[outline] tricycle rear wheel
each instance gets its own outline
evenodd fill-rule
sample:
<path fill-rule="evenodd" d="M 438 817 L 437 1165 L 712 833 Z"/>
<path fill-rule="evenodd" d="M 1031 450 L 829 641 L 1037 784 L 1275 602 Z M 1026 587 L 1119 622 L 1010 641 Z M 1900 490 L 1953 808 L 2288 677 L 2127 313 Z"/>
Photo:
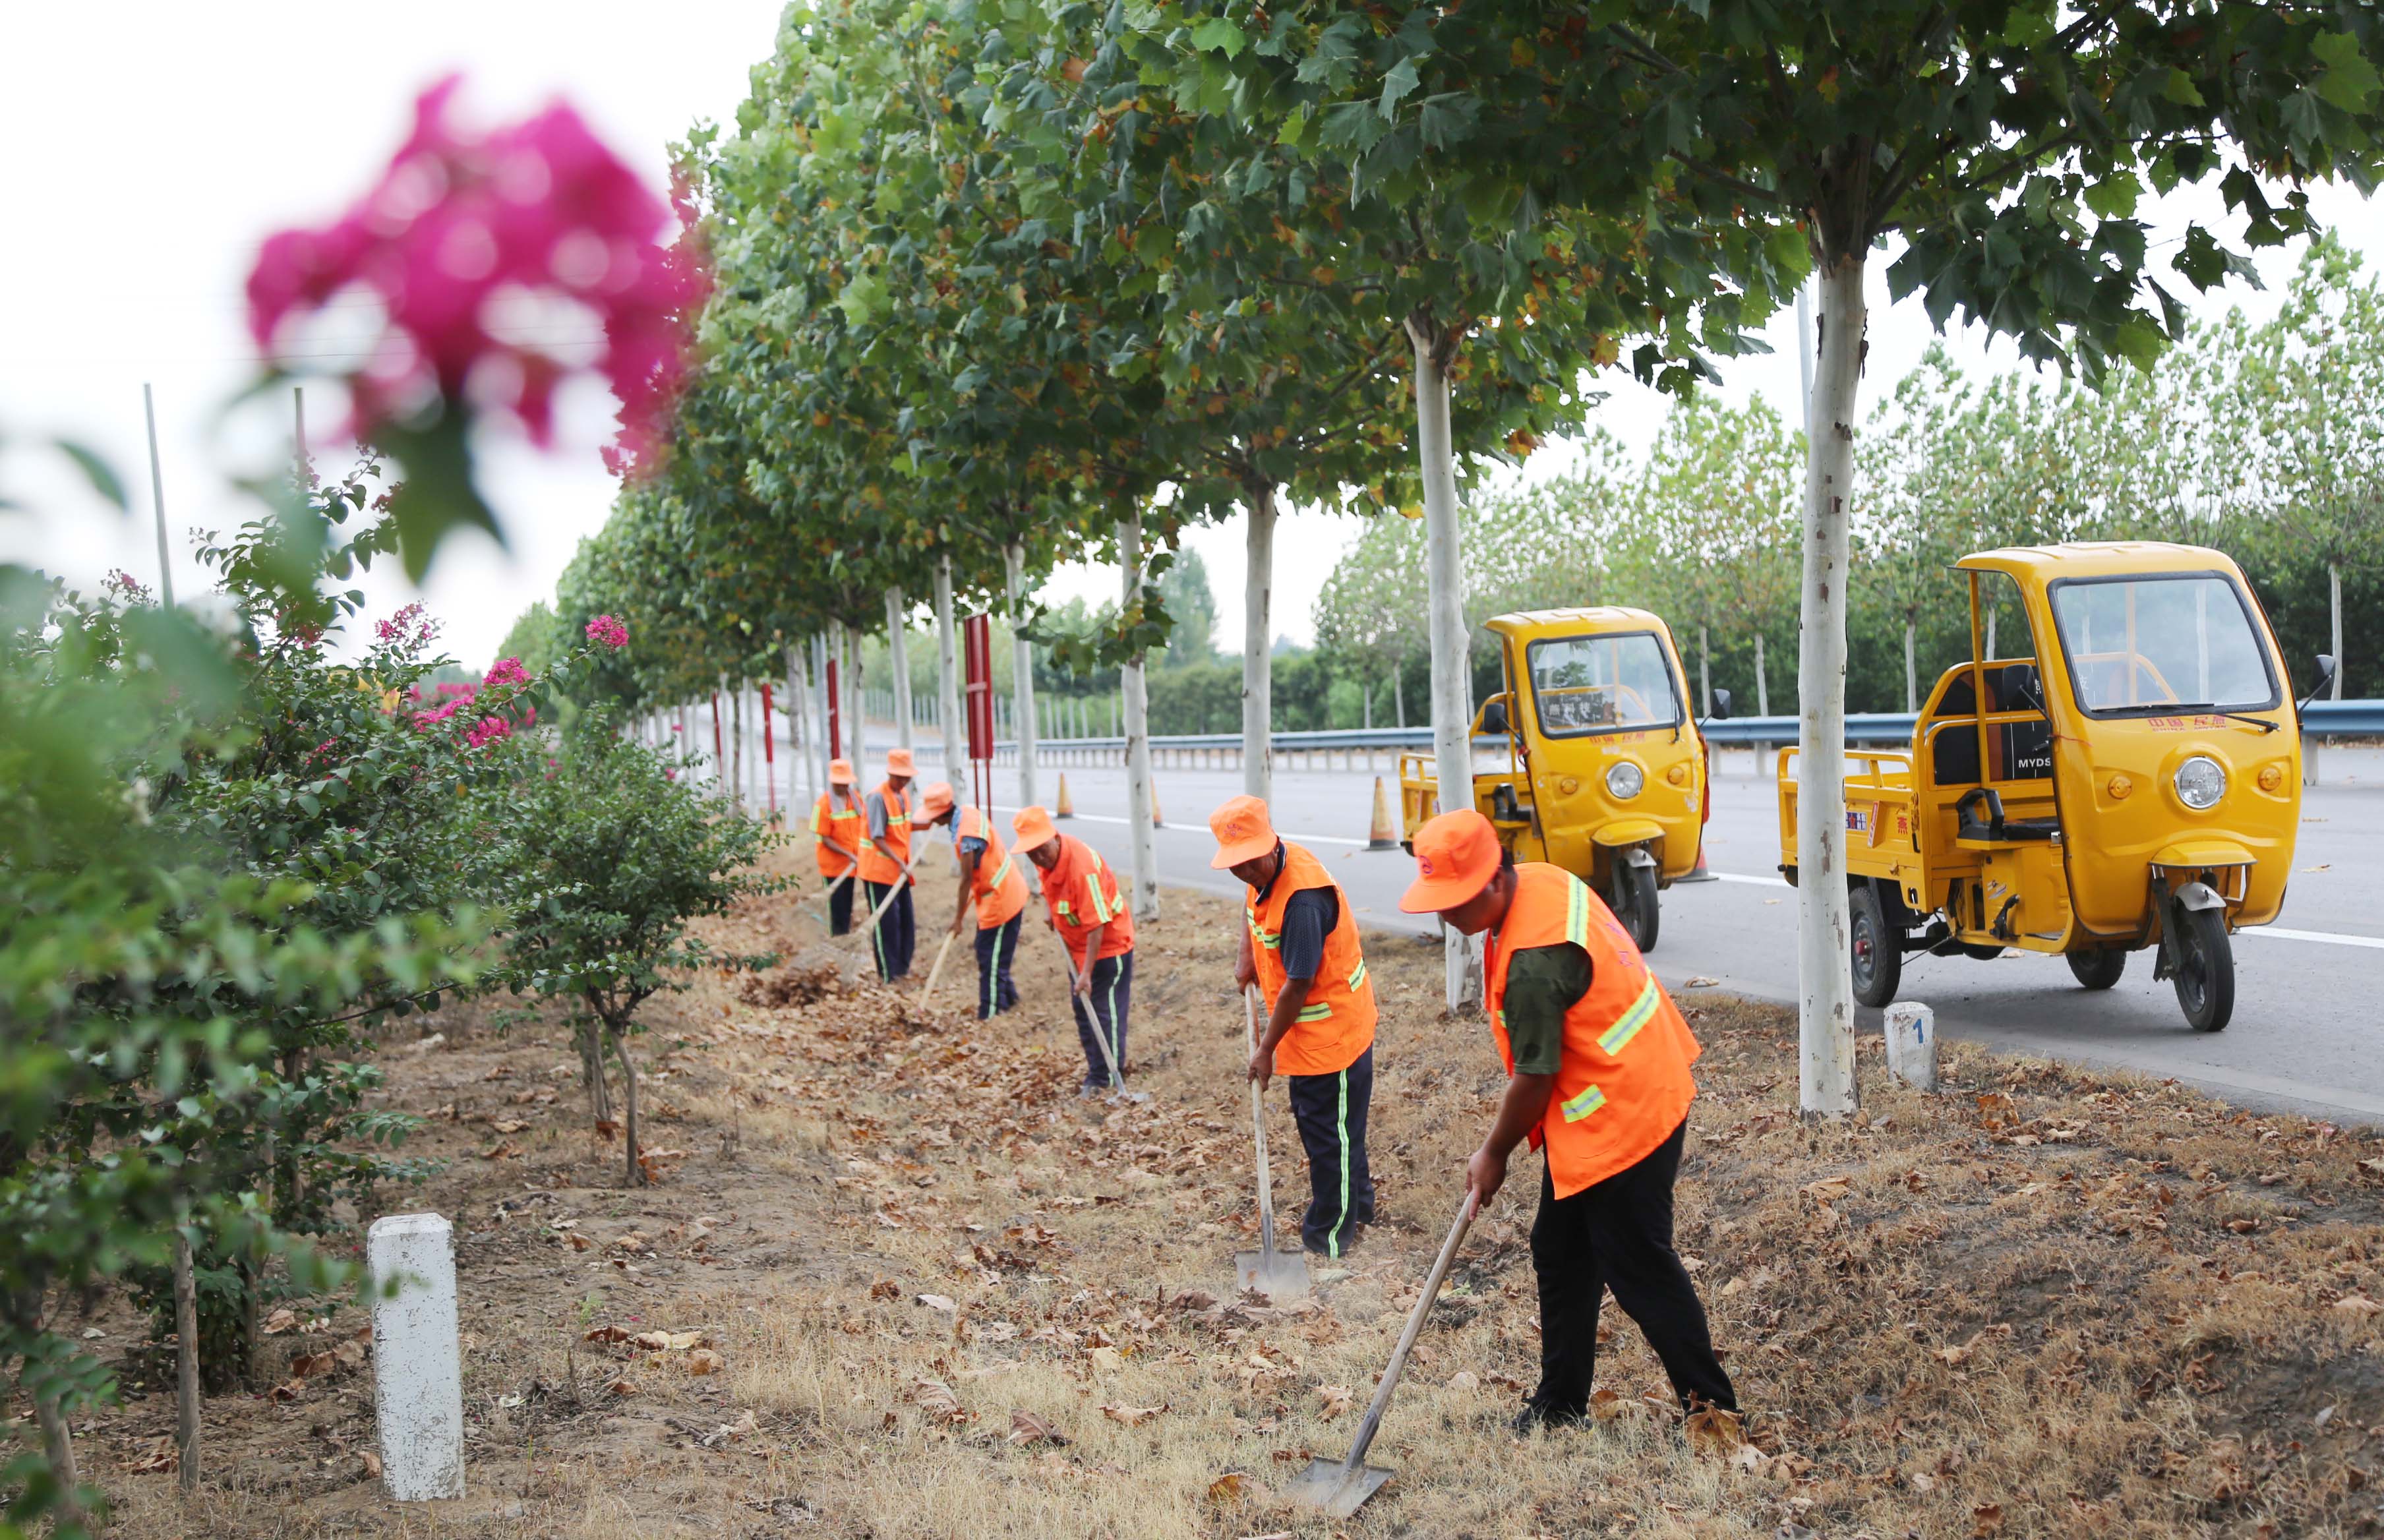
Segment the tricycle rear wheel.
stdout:
<path fill-rule="evenodd" d="M 2123 975 L 2128 955 L 2124 950 L 2073 950 L 2066 954 L 2066 960 L 2078 983 L 2087 990 L 2105 990 L 2114 987 Z"/>
<path fill-rule="evenodd" d="M 1887 922 L 1884 907 L 1876 889 L 1866 881 L 1856 887 L 1850 897 L 1850 944 L 1852 980 L 1856 998 L 1860 1004 L 1876 1009 L 1892 1002 L 1900 984 L 1902 949 L 1900 934 Z"/>
<path fill-rule="evenodd" d="M 1641 953 L 1652 952 L 1658 937 L 1660 925 L 1656 868 L 1629 863 L 1619 851 L 1614 859 L 1612 908 Z"/>
<path fill-rule="evenodd" d="M 2189 1025 L 2197 1032 L 2224 1031 L 2231 1017 L 2235 988 L 2231 948 L 2223 909 L 2189 909 L 2179 903 L 2172 910 L 2175 968 L 2173 981 L 2179 1001 Z"/>

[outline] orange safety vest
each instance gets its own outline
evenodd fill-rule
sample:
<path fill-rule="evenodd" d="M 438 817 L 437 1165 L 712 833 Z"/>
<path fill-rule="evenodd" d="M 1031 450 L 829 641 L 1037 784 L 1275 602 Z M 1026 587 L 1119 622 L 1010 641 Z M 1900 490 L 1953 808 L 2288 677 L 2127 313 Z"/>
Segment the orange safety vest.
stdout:
<path fill-rule="evenodd" d="M 976 903 L 978 929 L 998 928 L 1021 913 L 1028 896 L 1028 887 L 1015 854 L 1007 852 L 990 823 L 975 806 L 962 806 L 956 821 L 956 838 L 982 838 L 987 845 L 969 875 L 972 896 Z"/>
<path fill-rule="evenodd" d="M 1569 941 L 1584 949 L 1592 964 L 1592 987 L 1567 1012 L 1557 1084 L 1544 1120 L 1530 1138 L 1535 1149 L 1545 1144 L 1555 1196 L 1562 1199 L 1628 1168 L 1659 1147 L 1681 1123 L 1695 1093 L 1690 1067 L 1701 1050 L 1690 1029 L 1610 910 L 1581 879 L 1555 865 L 1531 862 L 1515 866 L 1517 885 L 1506 920 L 1488 940 L 1485 993 L 1495 1041 L 1511 1076 L 1514 1061 L 1502 1008 L 1509 963 L 1514 952 Z"/>
<path fill-rule="evenodd" d="M 1245 913 L 1253 944 L 1252 955 L 1259 984 L 1271 1012 L 1287 980 L 1280 952 L 1284 914 L 1292 897 L 1304 890 L 1331 888 L 1339 903 L 1336 924 L 1325 939 L 1322 962 L 1296 1023 L 1276 1046 L 1276 1070 L 1283 1074 L 1332 1074 L 1348 1067 L 1372 1045 L 1377 1019 L 1375 993 L 1366 969 L 1351 904 L 1312 853 L 1286 840 L 1282 845 L 1285 863 L 1261 908 L 1254 889 L 1246 895 Z"/>
<path fill-rule="evenodd" d="M 831 879 L 850 871 L 854 863 L 851 858 L 830 848 L 820 839 L 831 839 L 847 851 L 858 851 L 866 842 L 866 820 L 864 811 L 849 796 L 841 808 L 832 804 L 830 792 L 819 795 L 813 811 L 810 826 L 815 837 L 814 848 L 820 875 Z"/>
<path fill-rule="evenodd" d="M 898 793 L 891 789 L 890 780 L 881 782 L 873 794 L 884 799 L 888 822 L 884 842 L 907 861 L 911 853 L 911 830 L 907 790 Z M 859 847 L 860 877 L 863 881 L 883 887 L 892 885 L 902 879 L 903 867 L 879 852 L 867 834 L 865 817 Z"/>
<path fill-rule="evenodd" d="M 1056 838 L 1059 853 L 1054 864 L 1043 873 L 1044 896 L 1059 933 L 1080 971 L 1088 964 L 1085 954 L 1092 928 L 1105 925 L 1099 958 L 1112 958 L 1132 950 L 1134 943 L 1133 921 L 1113 875 L 1099 853 L 1074 837 L 1062 835 Z"/>

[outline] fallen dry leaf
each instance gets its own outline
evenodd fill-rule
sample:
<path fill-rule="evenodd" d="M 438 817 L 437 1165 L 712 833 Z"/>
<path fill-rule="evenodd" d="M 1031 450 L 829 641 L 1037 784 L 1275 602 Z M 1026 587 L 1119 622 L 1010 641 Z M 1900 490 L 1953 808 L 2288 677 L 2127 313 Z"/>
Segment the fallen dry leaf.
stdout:
<path fill-rule="evenodd" d="M 1007 1439 L 1012 1445 L 1027 1446 L 1048 1443 L 1056 1446 L 1064 1446 L 1068 1441 L 1054 1432 L 1045 1419 L 1022 1409 L 1012 1408 L 1011 1413 L 1012 1425 Z"/>
<path fill-rule="evenodd" d="M 381 1459 L 376 1451 L 366 1450 L 360 1452 L 360 1459 L 364 1472 L 366 1477 L 373 1479 L 379 1479 L 384 1472 Z"/>
<path fill-rule="evenodd" d="M 519 1158 L 521 1151 L 509 1139 L 490 1149 L 479 1152 L 482 1159 L 490 1161 Z"/>
<path fill-rule="evenodd" d="M 1983 1503 L 1973 1508 L 1974 1527 L 1972 1535 L 1980 1540 L 2000 1534 L 2004 1528 L 2005 1515 L 2000 1504 Z"/>
<path fill-rule="evenodd" d="M 1326 1385 L 1314 1387 L 1322 1415 L 1328 1418 L 1336 1417 L 1349 1410 L 1353 1397 L 1353 1392 L 1349 1386 L 1335 1385 Z"/>
<path fill-rule="evenodd" d="M 1595 1422 L 1606 1422 L 1614 1421 L 1625 1414 L 1631 1405 L 1617 1393 L 1609 1389 L 1601 1388 L 1593 1391 L 1589 1400 L 1589 1410 Z"/>
<path fill-rule="evenodd" d="M 954 1392 L 941 1379 L 923 1378 L 914 1383 L 905 1397 L 916 1404 L 930 1420 L 950 1425 L 957 1425 L 972 1420 L 972 1415 L 963 1409 Z"/>
<path fill-rule="evenodd" d="M 687 1362 L 687 1372 L 692 1376 L 704 1376 L 717 1372 L 725 1367 L 725 1358 L 709 1348 L 698 1348 L 690 1354 Z"/>
<path fill-rule="evenodd" d="M 296 1323 L 296 1317 L 291 1309 L 284 1307 L 274 1310 L 267 1318 L 262 1328 L 263 1335 L 277 1335 L 292 1329 Z"/>
<path fill-rule="evenodd" d="M 616 1397 L 625 1397 L 634 1394 L 637 1388 L 634 1383 L 625 1377 L 616 1379 L 606 1386 L 608 1393 Z"/>
<path fill-rule="evenodd" d="M 2384 1311 L 2384 1305 L 2361 1293 L 2352 1293 L 2336 1301 L 2331 1308 L 2336 1311 L 2364 1318 L 2370 1317 Z"/>
<path fill-rule="evenodd" d="M 528 1126 L 528 1122 L 517 1119 L 505 1119 L 494 1122 L 491 1125 L 494 1131 L 502 1135 L 508 1136 L 519 1133 Z"/>
<path fill-rule="evenodd" d="M 1684 1420 L 1684 1436 L 1693 1451 L 1708 1455 L 1722 1455 L 1745 1445 L 1741 1418 L 1736 1412 L 1712 1406 L 1701 1406 Z"/>
<path fill-rule="evenodd" d="M 1207 1501 L 1222 1506 L 1237 1503 L 1243 1499 L 1247 1485 L 1247 1477 L 1243 1472 L 1230 1472 L 1214 1480 L 1207 1489 Z"/>
<path fill-rule="evenodd" d="M 154 1439 L 146 1455 L 128 1464 L 127 1471 L 135 1473 L 158 1473 L 179 1470 L 179 1450 L 172 1436 L 167 1435 Z"/>
<path fill-rule="evenodd" d="M 634 1335 L 616 1324 L 607 1324 L 590 1328 L 583 1333 L 583 1341 L 601 1343 L 616 1343 L 630 1342 L 634 1340 Z"/>
<path fill-rule="evenodd" d="M 1481 1383 L 1479 1376 L 1470 1371 L 1460 1371 L 1449 1378 L 1448 1385 L 1449 1389 L 1469 1393 L 1478 1390 Z"/>
<path fill-rule="evenodd" d="M 1103 1404 L 1099 1409 L 1105 1417 L 1128 1426 L 1138 1426 L 1166 1410 L 1166 1406 L 1141 1408 L 1128 1406 Z"/>
<path fill-rule="evenodd" d="M 651 1350 L 671 1351 L 683 1350 L 702 1346 L 706 1340 L 704 1334 L 699 1331 L 674 1332 L 652 1331 L 636 1335 L 631 1340 L 636 1347 Z"/>
<path fill-rule="evenodd" d="M 923 1293 L 915 1296 L 915 1302 L 927 1308 L 948 1313 L 955 1312 L 958 1305 L 951 1298 L 942 1295 Z"/>
<path fill-rule="evenodd" d="M 1685 980 L 1680 987 L 1683 988 L 1706 988 L 1718 987 L 1719 983 L 1717 979 L 1703 975 L 1695 975 Z"/>
<path fill-rule="evenodd" d="M 295 1355 L 290 1361 L 290 1371 L 293 1378 L 302 1379 L 329 1372 L 339 1365 L 333 1351 L 326 1350 L 318 1352 Z"/>

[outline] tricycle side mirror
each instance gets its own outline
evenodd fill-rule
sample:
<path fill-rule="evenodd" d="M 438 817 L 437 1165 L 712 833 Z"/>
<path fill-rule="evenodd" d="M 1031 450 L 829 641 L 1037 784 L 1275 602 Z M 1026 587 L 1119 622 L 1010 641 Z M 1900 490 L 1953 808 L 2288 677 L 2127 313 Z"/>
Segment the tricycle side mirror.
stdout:
<path fill-rule="evenodd" d="M 2043 697 L 2041 673 L 2033 663 L 2016 663 L 2005 667 L 2005 680 L 2010 698 L 2025 707 L 2042 712 L 2047 709 Z"/>
<path fill-rule="evenodd" d="M 1484 735 L 1504 736 L 1511 732 L 1504 697 L 1495 698 L 1485 704 L 1483 711 L 1480 730 Z"/>
<path fill-rule="evenodd" d="M 1731 718 L 1732 706 L 1732 694 L 1728 689 L 1715 689 L 1710 691 L 1711 699 L 1710 720 L 1727 720 Z"/>
<path fill-rule="evenodd" d="M 2327 693 L 2336 676 L 2337 660 L 2333 654 L 2321 653 L 2315 655 L 2318 677 L 2310 692 L 2301 702 L 2299 710 L 2303 711 L 2320 695 Z"/>

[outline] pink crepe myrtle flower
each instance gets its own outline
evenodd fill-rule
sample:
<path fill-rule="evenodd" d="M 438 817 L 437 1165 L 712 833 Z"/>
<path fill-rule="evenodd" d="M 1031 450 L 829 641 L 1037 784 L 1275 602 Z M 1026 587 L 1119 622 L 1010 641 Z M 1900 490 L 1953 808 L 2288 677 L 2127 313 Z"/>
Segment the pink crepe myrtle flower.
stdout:
<path fill-rule="evenodd" d="M 486 688 L 499 688 L 506 686 L 528 684 L 528 676 L 521 661 L 515 657 L 505 657 L 498 660 L 487 672 L 481 683 Z"/>
<path fill-rule="evenodd" d="M 502 717 L 491 715 L 483 718 L 465 734 L 465 741 L 468 747 L 478 749 L 490 742 L 509 737 L 513 731 L 511 724 Z"/>
<path fill-rule="evenodd" d="M 453 123 L 449 111 L 461 77 L 449 76 L 417 97 L 414 129 L 373 187 L 340 218 L 321 228 L 284 230 L 265 242 L 247 282 L 251 334 L 269 361 L 291 363 L 295 317 L 311 315 L 345 292 L 368 291 L 386 310 L 387 327 L 366 365 L 347 377 L 359 436 L 392 420 L 416 417 L 438 402 L 508 410 L 541 448 L 551 441 L 555 388 L 575 364 L 503 334 L 506 312 L 566 303 L 585 307 L 602 326 L 604 345 L 595 366 L 623 403 L 626 436 L 642 440 L 658 394 L 677 388 L 689 321 L 709 291 L 699 255 L 677 257 L 660 244 L 671 210 L 561 102 L 518 124 L 475 137 Z"/>
<path fill-rule="evenodd" d="M 584 631 L 588 639 L 614 650 L 623 647 L 628 640 L 627 629 L 623 623 L 607 614 L 600 615 L 589 623 Z"/>
<path fill-rule="evenodd" d="M 403 607 L 389 618 L 376 623 L 377 639 L 385 643 L 402 646 L 416 646 L 428 643 L 437 634 L 438 623 L 428 616 L 424 605 L 419 602 L 412 602 Z"/>

